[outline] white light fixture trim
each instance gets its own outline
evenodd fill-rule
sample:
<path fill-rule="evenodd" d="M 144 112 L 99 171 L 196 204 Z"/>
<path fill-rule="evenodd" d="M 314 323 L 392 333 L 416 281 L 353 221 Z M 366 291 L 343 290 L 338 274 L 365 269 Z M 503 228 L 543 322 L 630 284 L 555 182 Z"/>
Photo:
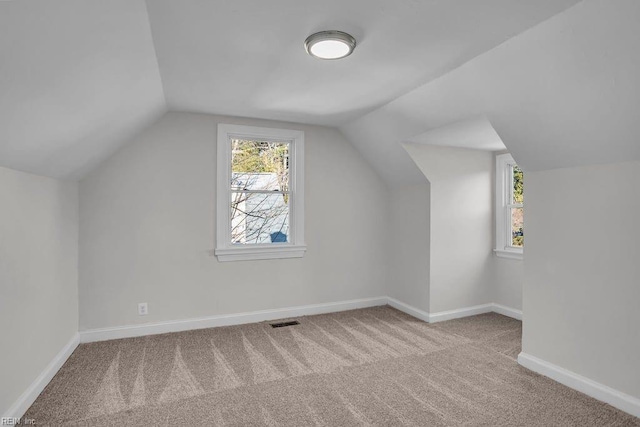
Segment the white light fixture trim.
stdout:
<path fill-rule="evenodd" d="M 340 31 L 322 31 L 311 35 L 306 39 L 304 44 L 307 52 L 312 56 L 322 59 L 326 59 L 330 60 L 343 58 L 350 55 L 355 48 L 356 44 L 355 38 L 348 34 Z"/>

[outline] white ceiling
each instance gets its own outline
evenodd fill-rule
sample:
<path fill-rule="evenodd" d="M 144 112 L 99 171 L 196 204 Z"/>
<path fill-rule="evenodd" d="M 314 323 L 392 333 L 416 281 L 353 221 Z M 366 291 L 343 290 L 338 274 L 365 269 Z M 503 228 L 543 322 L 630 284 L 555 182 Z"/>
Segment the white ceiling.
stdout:
<path fill-rule="evenodd" d="M 451 127 L 471 117 L 485 116 L 516 160 L 526 170 L 537 170 L 640 159 L 640 50 L 637 45 L 640 38 L 640 2 L 636 0 L 586 0 L 510 40 L 439 78 L 421 86 L 378 109 L 342 127 L 343 131 L 390 185 L 408 185 L 424 179 L 400 144 L 445 126 Z"/>
<path fill-rule="evenodd" d="M 577 0 L 404 0 L 400 1 L 378 0 L 268 0 L 201 1 L 147 0 L 150 20 L 167 101 L 170 109 L 242 116 L 336 126 L 347 122 L 450 70 L 573 4 Z M 353 55 L 340 61 L 323 61 L 308 56 L 303 49 L 304 39 L 314 31 L 336 29 L 349 32 L 357 38 L 358 45 Z"/>
<path fill-rule="evenodd" d="M 144 1 L 125 0 L 93 1 L 0 1 L 0 165 L 48 176 L 70 178 L 79 177 L 137 132 L 159 117 L 166 109 Z"/>
<path fill-rule="evenodd" d="M 505 145 L 487 118 L 483 116 L 465 120 L 461 120 L 452 124 L 432 129 L 419 135 L 409 138 L 406 142 L 417 144 L 452 147 L 467 148 L 486 151 L 498 151 L 506 149 Z"/>
<path fill-rule="evenodd" d="M 494 150 L 503 142 L 525 169 L 536 170 L 565 166 L 640 158 L 640 120 L 636 120 L 640 95 L 639 2 L 635 0 L 400 0 L 322 0 L 236 0 L 232 1 L 176 0 L 18 0 L 0 2 L 0 165 L 44 175 L 67 178 L 79 178 L 167 110 L 192 111 L 338 126 L 391 186 L 425 179 L 400 143 L 409 142 Z M 352 33 L 359 41 L 354 55 L 339 61 L 321 61 L 307 56 L 301 43 L 311 32 L 335 28 Z"/>

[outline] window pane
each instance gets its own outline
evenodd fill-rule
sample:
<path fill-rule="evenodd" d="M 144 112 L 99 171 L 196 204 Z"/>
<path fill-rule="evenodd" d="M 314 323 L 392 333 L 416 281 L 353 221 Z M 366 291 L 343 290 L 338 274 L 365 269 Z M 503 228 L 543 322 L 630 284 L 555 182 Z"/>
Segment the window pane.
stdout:
<path fill-rule="evenodd" d="M 282 142 L 257 141 L 237 139 L 232 139 L 232 190 L 245 190 L 288 191 L 289 177 L 289 143 Z"/>
<path fill-rule="evenodd" d="M 231 239 L 233 244 L 250 244 L 283 243 L 289 242 L 289 195 L 281 193 L 270 194 L 233 192 L 231 203 Z"/>
<path fill-rule="evenodd" d="M 513 180 L 513 193 L 512 191 L 513 197 L 512 204 L 518 204 L 524 202 L 523 195 L 523 173 L 521 169 L 516 165 L 512 166 Z"/>
<path fill-rule="evenodd" d="M 511 208 L 511 222 L 512 242 L 512 246 L 517 247 L 523 247 L 524 243 L 523 222 L 523 208 Z"/>

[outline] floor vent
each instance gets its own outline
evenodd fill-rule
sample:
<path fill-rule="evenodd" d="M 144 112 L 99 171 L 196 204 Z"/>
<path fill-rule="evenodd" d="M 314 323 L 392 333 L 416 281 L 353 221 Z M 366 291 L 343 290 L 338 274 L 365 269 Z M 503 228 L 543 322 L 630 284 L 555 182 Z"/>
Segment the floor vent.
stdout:
<path fill-rule="evenodd" d="M 299 325 L 299 322 L 297 321 L 288 321 L 286 322 L 282 322 L 269 324 L 273 327 L 272 328 L 288 327 L 287 326 Z"/>

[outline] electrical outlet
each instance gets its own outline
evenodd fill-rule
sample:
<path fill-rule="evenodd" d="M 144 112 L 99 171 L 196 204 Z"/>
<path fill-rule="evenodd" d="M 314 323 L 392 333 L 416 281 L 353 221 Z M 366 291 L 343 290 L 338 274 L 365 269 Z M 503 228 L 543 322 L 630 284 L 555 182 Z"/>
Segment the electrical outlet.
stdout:
<path fill-rule="evenodd" d="M 149 314 L 148 313 L 148 307 L 146 302 L 142 303 L 139 303 L 138 306 L 138 313 L 140 316 Z"/>

